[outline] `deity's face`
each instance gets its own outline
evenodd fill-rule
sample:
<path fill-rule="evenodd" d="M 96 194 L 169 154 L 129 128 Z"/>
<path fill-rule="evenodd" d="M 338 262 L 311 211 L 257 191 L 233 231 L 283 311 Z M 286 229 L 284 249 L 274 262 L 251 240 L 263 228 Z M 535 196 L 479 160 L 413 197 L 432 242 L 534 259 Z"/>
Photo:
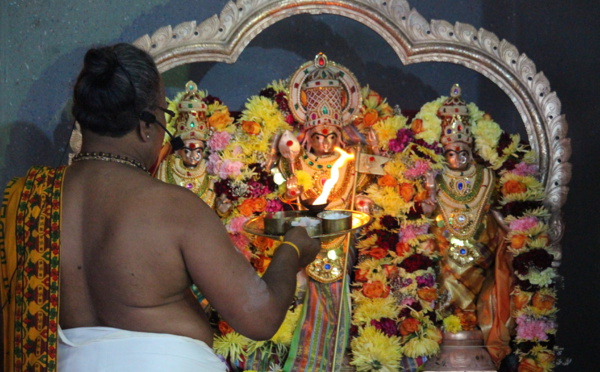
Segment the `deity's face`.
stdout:
<path fill-rule="evenodd" d="M 309 133 L 309 143 L 311 151 L 318 156 L 330 155 L 334 153 L 335 147 L 341 147 L 342 140 L 340 131 L 337 127 L 328 125 L 321 125 L 316 127 L 311 131 Z"/>
<path fill-rule="evenodd" d="M 463 171 L 469 168 L 469 167 L 472 162 L 472 150 L 470 145 L 462 142 L 456 142 L 444 146 L 445 150 L 445 155 L 447 163 L 448 168 L 454 170 Z"/>
<path fill-rule="evenodd" d="M 204 142 L 196 139 L 188 139 L 184 141 L 184 147 L 177 151 L 179 155 L 182 159 L 185 166 L 189 168 L 195 168 L 202 159 L 204 147 Z"/>

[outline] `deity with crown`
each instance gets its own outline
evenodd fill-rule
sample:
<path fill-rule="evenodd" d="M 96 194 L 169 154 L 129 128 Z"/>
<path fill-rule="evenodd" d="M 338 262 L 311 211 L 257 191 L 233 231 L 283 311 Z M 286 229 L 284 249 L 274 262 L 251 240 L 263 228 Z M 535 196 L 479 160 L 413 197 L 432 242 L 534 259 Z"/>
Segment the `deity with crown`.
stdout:
<path fill-rule="evenodd" d="M 188 189 L 194 193 L 210 206 L 215 207 L 215 195 L 212 178 L 207 173 L 207 166 L 204 155 L 206 143 L 210 137 L 210 127 L 206 121 L 207 104 L 203 101 L 195 83 L 191 81 L 186 84 L 185 93 L 177 105 L 174 119 L 175 136 L 179 136 L 183 140 L 184 146 L 162 160 L 156 174 L 157 178 L 167 183 L 176 184 Z"/>
<path fill-rule="evenodd" d="M 281 198 L 297 209 L 310 209 L 310 204 L 320 204 L 327 210 L 359 208 L 366 212 L 373 203 L 367 198 L 356 193 L 365 184 L 369 177 L 358 172 L 357 161 L 360 151 L 358 147 L 347 146 L 344 140 L 344 126 L 351 122 L 361 103 L 360 86 L 351 72 L 344 67 L 329 61 L 325 55 L 320 53 L 313 60 L 302 65 L 292 76 L 289 83 L 289 102 L 290 110 L 297 121 L 303 124 L 303 129 L 298 137 L 287 130 L 276 140 L 276 146 L 282 156 L 278 167 L 286 182 Z M 348 283 L 343 279 L 353 263 L 346 264 L 347 252 L 351 245 L 351 236 L 347 234 L 322 243 L 322 250 L 313 263 L 306 267 L 307 286 L 302 316 L 292 344 L 298 346 L 291 349 L 284 369 L 297 371 L 340 370 L 348 341 L 350 312 L 348 297 Z"/>
<path fill-rule="evenodd" d="M 436 363 L 444 365 L 458 353 L 465 353 L 455 360 L 466 360 L 472 355 L 468 370 L 494 371 L 494 364 L 483 364 L 481 355 L 468 354 L 474 350 L 471 343 L 482 338 L 489 353 L 496 363 L 509 353 L 510 292 L 511 280 L 503 221 L 490 208 L 495 196 L 496 181 L 494 172 L 482 165 L 475 162 L 473 154 L 473 137 L 470 131 L 469 114 L 466 103 L 462 100 L 460 87 L 456 84 L 451 91 L 451 95 L 437 112 L 442 122 L 442 134 L 440 140 L 443 146 L 446 163 L 443 169 L 432 184 L 432 203 L 435 207 L 433 214 L 435 221 L 432 231 L 436 239 L 442 257 L 439 278 L 441 301 L 439 310 L 443 318 L 451 315 L 459 317 L 463 333 L 458 334 L 444 333 L 445 342 L 464 341 L 471 346 L 462 350 L 454 350 L 452 355 L 440 355 Z M 430 362 L 426 366 L 425 371 L 442 370 L 431 367 L 435 364 Z"/>

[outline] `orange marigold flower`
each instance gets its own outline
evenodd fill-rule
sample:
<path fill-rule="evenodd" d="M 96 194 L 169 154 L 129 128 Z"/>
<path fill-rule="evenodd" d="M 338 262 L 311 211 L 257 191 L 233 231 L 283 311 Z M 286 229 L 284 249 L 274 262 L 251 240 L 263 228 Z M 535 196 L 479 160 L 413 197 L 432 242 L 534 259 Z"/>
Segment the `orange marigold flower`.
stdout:
<path fill-rule="evenodd" d="M 411 252 L 411 248 L 410 245 L 404 242 L 399 242 L 398 244 L 397 242 L 395 249 L 398 256 L 402 257 L 406 255 L 407 255 L 407 253 Z"/>
<path fill-rule="evenodd" d="M 225 335 L 230 333 L 234 331 L 233 328 L 230 327 L 227 322 L 223 321 L 219 321 L 218 323 L 218 327 L 219 331 L 222 335 Z"/>
<path fill-rule="evenodd" d="M 253 244 L 262 251 L 266 250 L 266 249 L 271 247 L 273 244 L 273 239 L 262 236 L 258 236 L 254 239 Z"/>
<path fill-rule="evenodd" d="M 532 302 L 532 306 L 537 309 L 540 310 L 545 311 L 550 310 L 552 309 L 554 305 L 556 300 L 553 296 L 537 292 L 533 295 Z"/>
<path fill-rule="evenodd" d="M 384 265 L 384 268 L 386 273 L 386 277 L 389 278 L 393 277 L 397 274 L 398 270 L 398 267 L 395 265 Z"/>
<path fill-rule="evenodd" d="M 260 125 L 257 123 L 253 121 L 242 121 L 242 130 L 246 133 L 250 135 L 256 135 L 260 133 L 261 129 Z"/>
<path fill-rule="evenodd" d="M 411 130 L 416 134 L 420 133 L 424 131 L 422 119 L 415 119 L 411 124 Z"/>
<path fill-rule="evenodd" d="M 532 358 L 527 357 L 522 360 L 519 364 L 518 368 L 518 372 L 542 372 L 544 371 L 543 367 L 539 366 L 536 361 Z"/>
<path fill-rule="evenodd" d="M 355 280 L 361 282 L 365 282 L 368 280 L 367 275 L 367 271 L 361 270 L 357 270 L 359 271 L 355 272 Z"/>
<path fill-rule="evenodd" d="M 502 193 L 505 195 L 513 194 L 517 194 L 526 192 L 527 188 L 524 184 L 518 181 L 514 180 L 508 180 L 502 187 Z"/>
<path fill-rule="evenodd" d="M 254 207 L 254 211 L 257 212 L 261 213 L 264 212 L 267 206 L 267 202 L 265 198 L 256 198 L 258 199 L 254 199 L 254 204 L 253 202 Z"/>
<path fill-rule="evenodd" d="M 525 292 L 519 290 L 515 290 L 512 295 L 513 301 L 513 303 L 516 309 L 519 310 L 523 309 L 529 302 L 531 298 L 531 293 Z"/>
<path fill-rule="evenodd" d="M 387 254 L 387 250 L 379 247 L 372 247 L 372 248 L 366 251 L 365 253 L 376 259 L 380 259 L 384 258 Z"/>
<path fill-rule="evenodd" d="M 414 200 L 415 202 L 419 202 L 425 200 L 429 197 L 428 191 L 426 190 L 422 190 L 415 195 Z"/>
<path fill-rule="evenodd" d="M 428 288 L 422 288 L 417 291 L 418 296 L 423 300 L 429 302 L 436 300 L 438 296 L 437 297 L 437 292 L 436 288 L 430 287 Z"/>
<path fill-rule="evenodd" d="M 238 206 L 238 210 L 239 210 L 241 214 L 247 217 L 251 216 L 254 212 L 255 208 L 254 207 L 254 201 L 251 199 L 246 199 Z"/>
<path fill-rule="evenodd" d="M 378 112 L 374 109 L 368 109 L 365 113 L 363 119 L 363 124 L 368 127 L 372 126 L 379 120 L 379 116 Z"/>
<path fill-rule="evenodd" d="M 398 184 L 395 178 L 392 176 L 388 174 L 385 175 L 381 177 L 377 180 L 377 184 L 382 187 L 387 186 L 392 187 L 396 187 Z"/>
<path fill-rule="evenodd" d="M 466 331 L 470 331 L 475 329 L 476 328 L 478 323 L 477 321 L 477 317 L 474 311 L 463 311 L 460 309 L 455 309 L 454 314 L 459 317 L 461 324 L 462 329 Z"/>
<path fill-rule="evenodd" d="M 385 298 L 389 295 L 390 289 L 381 282 L 379 281 L 372 282 L 368 282 L 364 284 L 363 283 L 362 292 L 366 297 L 373 298 Z"/>
<path fill-rule="evenodd" d="M 218 131 L 224 130 L 227 126 L 233 122 L 233 119 L 228 111 L 229 110 L 219 110 L 214 112 L 208 119 L 208 124 L 212 127 Z"/>
<path fill-rule="evenodd" d="M 417 319 L 410 317 L 405 319 L 400 323 L 399 327 L 399 331 L 402 336 L 406 336 L 417 331 L 420 327 L 420 321 Z"/>
<path fill-rule="evenodd" d="M 409 202 L 413 197 L 415 195 L 415 191 L 414 186 L 410 183 L 403 183 L 399 185 L 399 193 L 405 202 Z"/>
<path fill-rule="evenodd" d="M 519 234 L 521 235 L 516 235 L 512 237 L 511 238 L 511 244 L 510 244 L 513 249 L 519 249 L 523 248 L 523 247 L 528 240 L 528 238 L 524 235 L 523 235 Z"/>

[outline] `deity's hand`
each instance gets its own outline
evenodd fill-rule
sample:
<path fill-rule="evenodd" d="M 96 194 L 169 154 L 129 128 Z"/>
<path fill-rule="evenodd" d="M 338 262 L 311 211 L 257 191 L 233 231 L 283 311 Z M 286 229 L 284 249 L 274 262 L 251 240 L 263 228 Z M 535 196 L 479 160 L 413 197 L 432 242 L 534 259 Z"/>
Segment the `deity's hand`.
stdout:
<path fill-rule="evenodd" d="M 301 195 L 303 191 L 303 187 L 302 186 L 298 184 L 298 180 L 296 176 L 293 176 L 286 180 L 286 191 L 284 196 L 286 200 L 291 200 L 295 199 Z"/>
<path fill-rule="evenodd" d="M 281 136 L 278 146 L 279 151 L 283 157 L 287 159 L 293 164 L 298 157 L 301 151 L 301 147 L 295 135 L 290 131 L 286 130 Z"/>
<path fill-rule="evenodd" d="M 320 240 L 311 238 L 304 227 L 294 227 L 286 232 L 283 240 L 291 242 L 298 246 L 300 251 L 299 264 L 300 267 L 304 267 L 313 261 L 321 248 Z"/>
<path fill-rule="evenodd" d="M 233 207 L 231 200 L 227 198 L 226 194 L 222 194 L 217 198 L 216 203 L 216 209 L 218 214 L 222 217 L 226 217 L 230 214 Z"/>
<path fill-rule="evenodd" d="M 379 155 L 380 154 L 379 143 L 377 136 L 375 132 L 372 128 L 369 128 L 367 135 L 366 141 L 373 154 Z"/>
<path fill-rule="evenodd" d="M 504 216 L 498 211 L 494 209 L 491 209 L 491 213 L 494 218 L 502 230 L 503 230 L 507 233 L 510 232 L 509 226 L 506 223 L 504 219 Z"/>
<path fill-rule="evenodd" d="M 373 200 L 368 197 L 364 195 L 357 195 L 356 197 L 355 208 L 357 211 L 362 212 L 369 214 L 373 213 L 374 204 Z"/>

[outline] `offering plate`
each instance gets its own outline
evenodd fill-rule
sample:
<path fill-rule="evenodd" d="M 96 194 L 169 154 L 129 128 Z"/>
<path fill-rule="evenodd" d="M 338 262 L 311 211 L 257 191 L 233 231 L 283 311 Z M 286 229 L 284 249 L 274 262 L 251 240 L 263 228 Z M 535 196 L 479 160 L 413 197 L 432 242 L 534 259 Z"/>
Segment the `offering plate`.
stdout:
<path fill-rule="evenodd" d="M 261 216 L 255 217 L 245 222 L 243 226 L 244 231 L 251 234 L 261 236 L 277 239 L 285 235 L 285 231 L 281 230 L 265 230 L 265 218 L 269 219 L 266 224 L 270 226 L 279 225 L 283 226 L 288 219 L 305 216 L 309 216 L 310 212 L 308 211 L 288 211 L 276 213 L 283 213 L 281 215 Z M 316 234 L 311 237 L 318 238 L 325 240 L 352 232 L 368 225 L 372 222 L 372 218 L 369 214 L 362 212 L 346 210 L 337 210 L 337 211 L 347 213 L 351 215 L 351 226 L 348 228 L 333 232 Z M 276 220 L 280 218 L 283 222 L 269 220 L 270 217 L 275 217 Z"/>

